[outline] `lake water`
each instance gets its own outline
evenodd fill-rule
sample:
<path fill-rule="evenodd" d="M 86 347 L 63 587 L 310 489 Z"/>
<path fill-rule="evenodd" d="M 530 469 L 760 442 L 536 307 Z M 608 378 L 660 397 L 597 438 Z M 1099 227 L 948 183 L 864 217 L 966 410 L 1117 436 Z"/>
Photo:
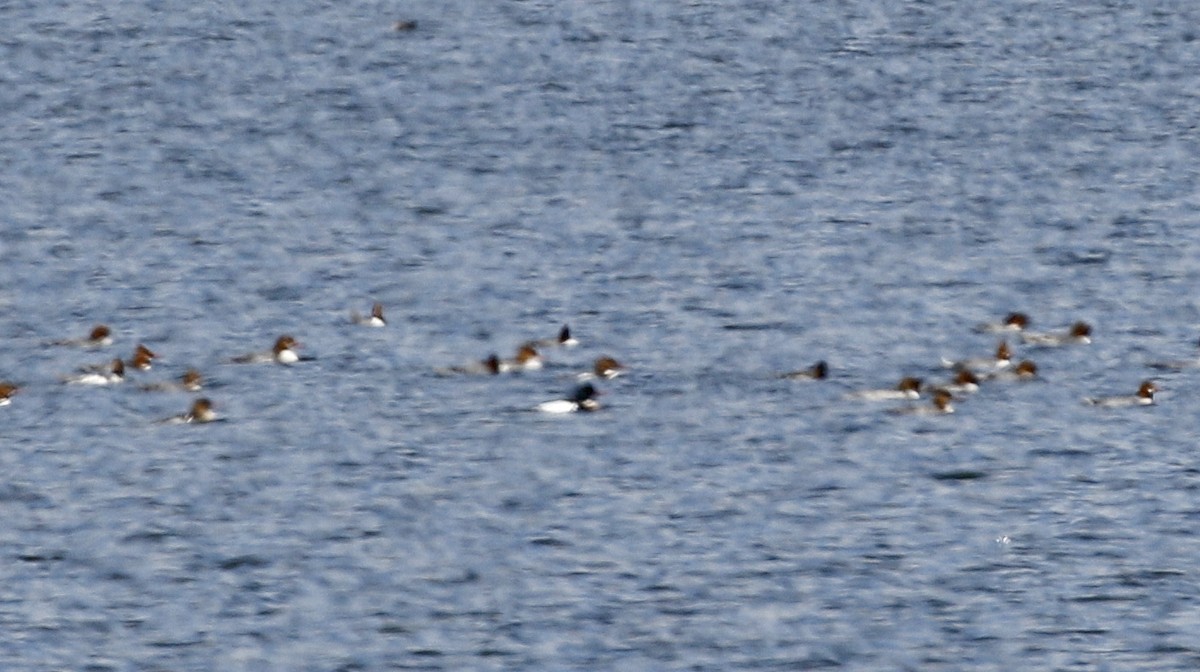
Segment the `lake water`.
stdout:
<path fill-rule="evenodd" d="M 1200 665 L 1199 369 L 1154 373 L 1149 361 L 1195 357 L 1200 321 L 1200 7 L 1171 1 L 1088 3 L 523 1 L 305 2 L 18 2 L 1 5 L 0 74 L 0 376 L 24 387 L 0 413 L 0 668 L 16 670 L 1196 670 Z M 892 415 L 894 404 L 846 402 L 845 393 L 915 375 L 936 379 L 940 358 L 988 354 L 998 339 L 970 327 L 1024 310 L 1041 330 L 1086 320 L 1096 328 L 1092 345 L 1042 350 L 1012 344 L 1041 367 L 1040 382 L 987 384 L 949 416 Z M 602 385 L 602 411 L 558 417 L 531 412 L 601 353 L 626 362 L 629 374 Z M 437 373 L 553 334 L 567 322 L 581 345 L 549 352 L 545 370 L 497 377 Z M 197 366 L 224 421 L 206 425 L 157 425 L 195 396 L 138 390 Z M 60 384 L 77 367 L 128 354 L 141 341 L 161 355 L 154 368 L 110 389 Z M 311 360 L 290 367 L 229 365 L 229 356 L 268 347 L 281 332 L 297 335 Z M 1085 395 L 1131 392 L 1149 376 L 1163 388 L 1154 407 L 1106 410 L 1083 405 Z M 117 342 L 99 351 L 45 345 L 110 323 Z M 367 330 L 347 318 L 383 302 L 390 326 Z M 778 379 L 822 358 L 832 370 L 826 382 Z"/>

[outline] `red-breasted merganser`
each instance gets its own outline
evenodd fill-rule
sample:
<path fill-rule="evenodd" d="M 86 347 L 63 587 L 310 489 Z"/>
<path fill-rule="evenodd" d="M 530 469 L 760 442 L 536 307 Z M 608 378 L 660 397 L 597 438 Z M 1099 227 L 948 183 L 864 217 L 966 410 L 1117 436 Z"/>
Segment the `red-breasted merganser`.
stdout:
<path fill-rule="evenodd" d="M 1178 371 L 1186 369 L 1200 367 L 1200 357 L 1187 360 L 1177 360 L 1151 363 L 1147 365 L 1154 369 L 1170 371 Z"/>
<path fill-rule="evenodd" d="M 465 365 L 439 368 L 434 371 L 440 375 L 468 374 L 469 375 L 498 375 L 501 371 L 500 358 L 494 353 L 483 360 Z"/>
<path fill-rule="evenodd" d="M 977 375 L 968 369 L 959 369 L 951 381 L 935 386 L 938 389 L 945 390 L 953 394 L 970 394 L 978 391 L 979 387 L 980 379 Z"/>
<path fill-rule="evenodd" d="M 1154 395 L 1158 390 L 1156 385 L 1151 379 L 1142 382 L 1136 394 L 1124 396 L 1097 397 L 1085 398 L 1084 402 L 1089 405 L 1114 408 L 1120 407 L 1152 405 L 1154 401 Z"/>
<path fill-rule="evenodd" d="M 105 347 L 112 344 L 113 340 L 110 328 L 102 323 L 93 327 L 87 338 L 58 340 L 50 342 L 52 345 L 63 346 L 71 346 L 93 348 Z"/>
<path fill-rule="evenodd" d="M 597 379 L 612 379 L 617 377 L 626 371 L 626 367 L 615 359 L 609 356 L 601 356 L 594 361 L 592 369 L 587 372 L 579 374 L 576 378 L 582 381 Z"/>
<path fill-rule="evenodd" d="M 880 389 L 862 390 L 850 393 L 848 398 L 870 401 L 905 400 L 919 399 L 922 379 L 914 377 L 904 377 L 894 388 L 886 389 Z"/>
<path fill-rule="evenodd" d="M 203 383 L 202 376 L 198 370 L 191 368 L 184 372 L 178 381 L 161 382 L 144 385 L 140 388 L 144 391 L 161 392 L 166 392 L 185 391 L 194 392 L 202 389 Z"/>
<path fill-rule="evenodd" d="M 276 341 L 271 352 L 264 352 L 250 353 L 232 358 L 231 362 L 240 364 L 259 363 L 268 363 L 273 362 L 283 364 L 292 364 L 301 360 L 296 350 L 302 346 L 291 335 L 282 335 Z"/>
<path fill-rule="evenodd" d="M 977 373 L 985 373 L 1006 368 L 1011 365 L 1011 359 L 1012 353 L 1006 340 L 1002 340 L 998 345 L 994 355 L 989 358 L 978 358 L 959 361 L 954 361 L 944 358 L 942 360 L 942 365 L 947 368 L 964 369 Z"/>
<path fill-rule="evenodd" d="M 153 359 L 157 357 L 155 353 L 142 344 L 137 344 L 133 355 L 126 363 L 128 367 L 143 371 L 151 368 Z"/>
<path fill-rule="evenodd" d="M 982 323 L 975 327 L 975 331 L 981 333 L 1002 333 L 1021 332 L 1028 328 L 1030 322 L 1029 318 L 1025 313 L 1017 312 L 1007 314 L 1003 321 L 999 322 Z"/>
<path fill-rule="evenodd" d="M 1023 360 L 1014 367 L 989 373 L 984 376 L 984 379 L 989 380 L 1009 381 L 1013 380 L 1022 381 L 1032 380 L 1037 377 L 1038 369 L 1036 364 L 1030 360 Z"/>
<path fill-rule="evenodd" d="M 212 422 L 216 420 L 217 416 L 214 410 L 212 402 L 206 398 L 198 398 L 193 403 L 189 411 L 183 414 L 178 415 L 163 419 L 160 423 L 171 424 L 198 424 Z"/>
<path fill-rule="evenodd" d="M 824 380 L 828 375 L 828 364 L 822 359 L 806 369 L 799 370 L 781 374 L 780 378 L 792 380 Z"/>
<path fill-rule="evenodd" d="M 64 378 L 64 383 L 99 386 L 117 384 L 123 382 L 125 375 L 125 364 L 120 358 L 115 358 L 108 366 L 98 370 L 86 371 L 82 373 Z"/>
<path fill-rule="evenodd" d="M 1091 344 L 1091 326 L 1085 322 L 1079 321 L 1063 332 L 1055 332 L 1037 333 L 1023 332 L 1021 336 L 1022 342 L 1030 345 L 1050 347 L 1074 344 Z"/>
<path fill-rule="evenodd" d="M 499 361 L 499 368 L 500 372 L 517 372 L 541 369 L 543 365 L 543 361 L 541 356 L 532 342 L 528 342 L 521 345 L 518 349 L 513 359 Z"/>
<path fill-rule="evenodd" d="M 909 406 L 895 409 L 891 409 L 891 412 L 899 414 L 936 415 L 953 413 L 955 409 L 951 403 L 953 398 L 952 394 L 947 390 L 939 388 L 933 391 L 930 405 L 914 406 Z"/>
<path fill-rule="evenodd" d="M 355 311 L 351 312 L 351 319 L 352 323 L 364 326 L 373 327 L 384 327 L 387 323 L 383 314 L 383 307 L 381 303 L 376 302 L 373 305 L 370 315 L 364 316 Z"/>
<path fill-rule="evenodd" d="M 12 383 L 5 381 L 0 381 L 0 406 L 10 405 L 11 399 L 20 389 L 20 387 Z"/>

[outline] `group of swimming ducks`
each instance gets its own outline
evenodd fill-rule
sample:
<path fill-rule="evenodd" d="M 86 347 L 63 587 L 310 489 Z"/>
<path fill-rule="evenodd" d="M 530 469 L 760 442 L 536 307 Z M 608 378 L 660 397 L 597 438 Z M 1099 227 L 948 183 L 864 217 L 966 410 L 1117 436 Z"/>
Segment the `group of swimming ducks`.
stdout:
<path fill-rule="evenodd" d="M 927 393 L 930 403 L 926 405 L 908 405 L 891 409 L 897 414 L 947 414 L 955 412 L 953 403 L 977 391 L 985 381 L 1024 381 L 1036 379 L 1038 372 L 1037 364 L 1028 359 L 1015 362 L 1007 339 L 1011 337 L 1032 348 L 1048 348 L 1091 343 L 1092 328 L 1088 323 L 1079 321 L 1060 331 L 1036 332 L 1029 330 L 1030 320 L 1027 314 L 1014 311 L 998 322 L 979 324 L 976 332 L 996 334 L 1003 337 L 992 356 L 954 361 L 944 358 L 940 364 L 953 372 L 953 376 L 946 381 L 930 383 L 916 377 L 904 377 L 893 388 L 860 390 L 848 393 L 849 398 L 868 401 L 916 401 Z M 1144 380 L 1135 394 L 1084 398 L 1084 404 L 1108 408 L 1152 405 L 1158 388 L 1153 380 Z M 829 367 L 825 361 L 820 361 L 809 368 L 782 374 L 782 378 L 794 380 L 820 380 L 829 377 Z M 1153 368 L 1176 369 L 1200 365 L 1199 360 L 1187 362 L 1167 362 L 1151 364 Z"/>
<path fill-rule="evenodd" d="M 579 342 L 571 336 L 569 325 L 563 325 L 556 337 L 523 342 L 512 359 L 503 359 L 494 353 L 481 361 L 461 366 L 453 366 L 435 370 L 442 375 L 480 374 L 488 375 L 537 370 L 543 367 L 542 349 L 574 347 Z M 598 410 L 600 405 L 597 399 L 600 393 L 592 381 L 612 379 L 624 372 L 626 367 L 610 356 L 600 356 L 595 360 L 591 370 L 577 375 L 580 382 L 567 397 L 543 402 L 534 408 L 538 411 L 556 414 Z M 106 363 L 86 366 L 74 373 L 60 378 L 60 382 L 68 385 L 107 386 L 125 383 L 129 371 L 149 372 L 158 355 L 144 344 L 138 343 L 129 359 L 115 358 Z M 300 344 L 293 336 L 284 334 L 278 337 L 270 351 L 252 352 L 232 357 L 225 361 L 234 364 L 274 364 L 288 366 L 310 359 L 299 355 Z M 202 396 L 195 399 L 188 411 L 157 421 L 166 424 L 198 424 L 219 420 L 212 399 Z M 176 380 L 141 384 L 140 389 L 149 392 L 200 392 L 203 388 L 203 377 L 197 369 L 189 368 Z M 48 345 L 96 350 L 113 344 L 112 330 L 106 325 L 101 324 L 94 327 L 86 337 L 52 341 Z M 383 327 L 387 325 L 381 304 L 375 303 L 369 315 L 351 313 L 350 323 L 366 327 Z M 17 383 L 0 380 L 0 406 L 8 405 L 21 388 Z"/>
<path fill-rule="evenodd" d="M 556 337 L 529 341 L 519 345 L 513 358 L 504 360 L 494 353 L 483 360 L 465 365 L 440 368 L 435 371 L 440 375 L 458 375 L 463 374 L 486 375 L 499 375 L 503 373 L 531 371 L 541 369 L 544 363 L 542 351 L 555 348 L 570 348 L 578 345 L 578 341 L 572 336 L 569 325 L 563 324 Z M 625 372 L 626 367 L 610 355 L 601 355 L 595 359 L 590 370 L 573 376 L 580 382 L 567 397 L 543 402 L 534 407 L 537 411 L 556 414 L 594 411 L 601 408 L 597 397 L 601 394 L 592 381 L 613 379 Z"/>
<path fill-rule="evenodd" d="M 931 403 L 907 405 L 890 409 L 897 414 L 953 414 L 955 402 L 975 392 L 986 381 L 1025 381 L 1037 378 L 1038 366 L 1028 358 L 1014 363 L 1009 337 L 1035 349 L 1091 343 L 1091 326 L 1079 321 L 1062 331 L 1036 332 L 1029 330 L 1030 320 L 1026 313 L 1012 312 L 999 322 L 979 324 L 975 331 L 1003 336 L 992 356 L 955 361 L 943 359 L 941 365 L 954 373 L 948 380 L 930 383 L 916 377 L 904 377 L 893 388 L 850 391 L 849 398 L 868 401 L 916 401 L 927 395 Z M 544 351 L 578 345 L 568 325 L 563 325 L 556 337 L 522 342 L 511 359 L 492 354 L 478 362 L 435 369 L 438 375 L 496 375 L 542 369 Z M 534 410 L 553 414 L 598 411 L 600 392 L 592 381 L 613 379 L 626 370 L 615 358 L 604 355 L 596 358 L 590 370 L 576 376 L 580 383 L 564 398 L 539 403 Z M 149 371 L 157 354 L 139 342 L 128 361 L 118 357 L 105 364 L 89 366 L 61 379 L 64 384 L 100 386 L 123 383 L 128 370 Z M 305 360 L 297 351 L 300 345 L 293 336 L 279 335 L 270 351 L 248 353 L 227 359 L 232 364 L 275 364 L 289 366 Z M 1133 395 L 1084 398 L 1085 404 L 1104 407 L 1144 406 L 1153 404 L 1157 386 L 1153 380 L 1144 380 Z M 154 392 L 201 392 L 204 381 L 199 371 L 189 367 L 178 380 L 142 384 L 141 389 Z M 206 423 L 219 419 L 212 401 L 206 397 L 197 397 L 187 412 L 158 421 L 164 423 Z M 111 328 L 99 324 L 84 338 L 53 341 L 50 345 L 99 349 L 113 344 Z M 808 368 L 783 374 L 779 377 L 791 380 L 825 380 L 829 375 L 828 363 L 820 361 Z M 376 302 L 368 315 L 351 312 L 351 324 L 378 328 L 387 326 L 382 305 Z M 0 406 L 9 404 L 21 386 L 0 380 Z M 1150 364 L 1157 369 L 1176 369 L 1200 365 L 1200 360 Z"/>

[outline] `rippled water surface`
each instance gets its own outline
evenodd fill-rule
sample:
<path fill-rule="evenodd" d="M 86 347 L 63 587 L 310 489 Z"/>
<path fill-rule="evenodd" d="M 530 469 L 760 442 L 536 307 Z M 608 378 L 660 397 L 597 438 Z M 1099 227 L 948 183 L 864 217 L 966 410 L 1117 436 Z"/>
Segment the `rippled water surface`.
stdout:
<path fill-rule="evenodd" d="M 166 2 L 3 3 L 0 45 L 0 376 L 23 386 L 0 418 L 0 668 L 93 670 L 1110 670 L 1195 670 L 1200 664 L 1198 369 L 1151 371 L 1153 360 L 1197 358 L 1200 272 L 1200 11 L 1187 3 L 641 2 L 182 3 Z M 938 378 L 940 358 L 988 354 L 998 341 L 971 326 L 1024 310 L 1041 330 L 1092 322 L 1092 345 L 1038 350 L 1011 343 L 1042 370 L 1039 382 L 989 384 L 947 416 L 894 415 L 895 403 L 847 402 L 850 390 L 891 386 L 902 374 Z M 557 417 L 532 412 L 602 353 L 626 362 L 629 374 L 604 384 L 601 412 Z M 552 334 L 567 322 L 581 345 L 548 352 L 544 370 L 496 377 L 438 373 Z M 154 368 L 110 389 L 61 384 L 77 367 L 128 354 L 141 341 L 161 355 Z M 223 421 L 206 425 L 158 425 L 196 396 L 138 390 L 196 366 Z M 229 356 L 268 347 L 281 332 L 297 335 L 311 360 L 290 367 L 230 365 Z M 1131 392 L 1150 376 L 1163 388 L 1154 407 L 1106 410 L 1083 405 L 1085 395 Z M 45 345 L 110 323 L 116 343 L 99 351 Z M 832 370 L 826 382 L 778 379 L 822 358 Z M 348 323 L 379 300 L 391 323 L 377 330 Z"/>

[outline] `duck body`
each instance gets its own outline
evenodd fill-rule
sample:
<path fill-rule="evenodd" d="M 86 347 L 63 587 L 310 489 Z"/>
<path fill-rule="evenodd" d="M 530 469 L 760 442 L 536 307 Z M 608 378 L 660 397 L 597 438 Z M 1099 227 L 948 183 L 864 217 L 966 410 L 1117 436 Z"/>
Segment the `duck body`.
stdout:
<path fill-rule="evenodd" d="M 575 388 L 570 397 L 543 402 L 537 405 L 536 410 L 546 413 L 555 414 L 561 414 L 579 412 L 591 412 L 599 409 L 599 404 L 595 398 L 599 393 L 591 383 L 585 383 Z"/>
<path fill-rule="evenodd" d="M 1147 380 L 1142 382 L 1136 394 L 1121 396 L 1093 397 L 1085 398 L 1084 403 L 1088 405 L 1107 408 L 1117 408 L 1137 406 L 1146 406 L 1155 404 L 1154 394 L 1159 390 L 1153 381 Z"/>
<path fill-rule="evenodd" d="M 921 378 L 909 377 L 904 377 L 894 388 L 861 390 L 850 393 L 847 397 L 851 399 L 867 401 L 914 400 L 919 398 L 922 382 Z"/>
<path fill-rule="evenodd" d="M 361 315 L 355 311 L 351 313 L 351 322 L 363 326 L 375 328 L 380 328 L 388 325 L 383 314 L 383 307 L 381 303 L 374 303 L 370 314 L 365 316 Z"/>
<path fill-rule="evenodd" d="M 779 377 L 789 380 L 822 380 L 828 377 L 828 364 L 823 360 L 817 362 L 807 369 L 798 370 L 783 374 Z"/>
<path fill-rule="evenodd" d="M 212 422 L 218 419 L 210 399 L 204 398 L 198 398 L 193 403 L 188 412 L 161 420 L 159 424 L 200 424 Z"/>
<path fill-rule="evenodd" d="M 296 350 L 301 347 L 294 337 L 286 334 L 278 337 L 271 351 L 265 352 L 250 353 L 233 357 L 230 361 L 234 363 L 245 364 L 275 363 L 289 365 L 301 360 Z"/>
<path fill-rule="evenodd" d="M 124 381 L 125 375 L 125 365 L 121 359 L 116 358 L 106 367 L 95 368 L 91 370 L 86 370 L 78 374 L 64 378 L 64 382 L 70 384 L 96 386 L 104 386 L 118 384 Z"/>
<path fill-rule="evenodd" d="M 968 370 L 974 373 L 985 373 L 1004 369 L 1011 365 L 1011 350 L 1006 340 L 999 343 L 992 357 L 982 358 L 977 358 L 955 361 L 943 358 L 942 363 L 943 367 L 961 370 Z"/>
<path fill-rule="evenodd" d="M 1021 332 L 1027 329 L 1030 323 L 1030 320 L 1027 314 L 1019 312 L 1011 312 L 1002 321 L 998 322 L 983 323 L 976 326 L 974 330 L 978 333 L 1014 333 Z"/>
<path fill-rule="evenodd" d="M 930 404 L 918 406 L 909 406 L 901 408 L 891 409 L 893 413 L 905 415 L 941 415 L 954 413 L 955 410 L 952 404 L 953 396 L 948 390 L 939 388 L 934 391 L 932 395 Z"/>
<path fill-rule="evenodd" d="M 1031 346 L 1048 347 L 1056 347 L 1075 344 L 1082 345 L 1091 344 L 1092 327 L 1086 322 L 1078 321 L 1064 331 L 1039 333 L 1024 332 L 1020 335 L 1022 342 Z"/>

